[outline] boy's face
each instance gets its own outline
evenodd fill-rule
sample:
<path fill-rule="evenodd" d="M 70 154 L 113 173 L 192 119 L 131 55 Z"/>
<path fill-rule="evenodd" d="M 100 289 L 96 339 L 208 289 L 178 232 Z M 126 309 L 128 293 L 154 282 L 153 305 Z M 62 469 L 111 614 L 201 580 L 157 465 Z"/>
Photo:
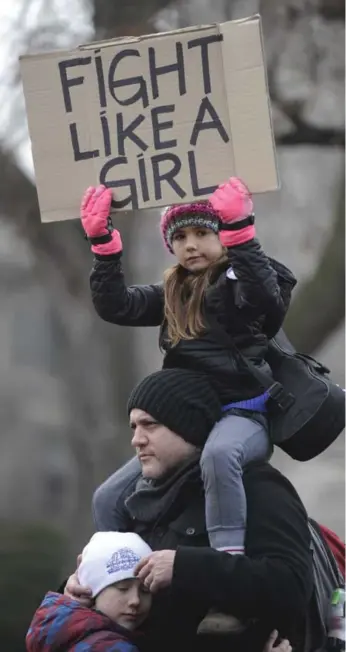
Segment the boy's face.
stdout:
<path fill-rule="evenodd" d="M 140 626 L 147 616 L 151 607 L 152 597 L 150 593 L 138 579 L 126 579 L 105 588 L 95 599 L 95 607 L 121 626 L 131 631 Z"/>

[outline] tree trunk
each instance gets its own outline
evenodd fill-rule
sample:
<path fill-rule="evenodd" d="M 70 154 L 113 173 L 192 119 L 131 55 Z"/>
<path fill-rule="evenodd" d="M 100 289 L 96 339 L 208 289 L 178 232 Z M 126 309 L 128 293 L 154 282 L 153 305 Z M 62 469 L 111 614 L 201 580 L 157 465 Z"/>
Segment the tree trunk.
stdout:
<path fill-rule="evenodd" d="M 94 22 L 96 35 L 97 39 L 107 39 L 122 36 L 138 36 L 142 34 L 155 32 L 154 25 L 152 21 L 155 14 L 166 7 L 170 4 L 170 0 L 128 0 L 124 1 L 114 0 L 95 0 Z"/>
<path fill-rule="evenodd" d="M 333 230 L 323 252 L 315 273 L 311 279 L 302 286 L 288 313 L 285 323 L 285 328 L 295 347 L 302 352 L 310 354 L 319 348 L 325 340 L 342 322 L 345 316 L 345 200 L 344 177 L 343 173 L 340 185 L 339 200 L 335 209 L 335 217 Z"/>

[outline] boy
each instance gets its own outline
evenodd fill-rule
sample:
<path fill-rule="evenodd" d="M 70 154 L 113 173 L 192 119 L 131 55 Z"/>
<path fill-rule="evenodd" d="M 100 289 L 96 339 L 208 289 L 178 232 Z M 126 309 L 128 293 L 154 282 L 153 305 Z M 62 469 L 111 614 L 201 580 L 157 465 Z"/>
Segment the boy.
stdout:
<path fill-rule="evenodd" d="M 35 614 L 26 637 L 27 652 L 73 652 L 77 649 L 86 652 L 138 652 L 133 632 L 141 625 L 149 613 L 152 599 L 150 593 L 134 575 L 134 571 L 139 561 L 152 553 L 151 549 L 136 533 L 98 532 L 91 539 L 83 551 L 78 573 L 79 583 L 90 588 L 93 601 L 92 608 L 88 608 L 66 596 L 51 592 L 47 593 L 43 601 Z"/>

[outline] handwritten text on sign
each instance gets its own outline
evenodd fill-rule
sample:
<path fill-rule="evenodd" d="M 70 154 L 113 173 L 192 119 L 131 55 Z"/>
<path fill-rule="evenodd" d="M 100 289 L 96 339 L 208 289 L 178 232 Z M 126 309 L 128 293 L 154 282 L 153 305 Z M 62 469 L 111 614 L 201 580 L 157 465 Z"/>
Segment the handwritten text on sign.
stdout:
<path fill-rule="evenodd" d="M 177 39 L 174 45 L 174 59 L 169 63 L 163 63 L 158 55 L 162 48 L 152 45 L 140 48 L 130 45 L 118 51 L 107 61 L 107 49 L 96 49 L 93 54 L 60 61 L 59 70 L 66 114 L 72 118 L 69 127 L 72 149 L 75 162 L 99 158 L 106 159 L 99 171 L 99 181 L 111 188 L 126 188 L 126 197 L 114 203 L 114 207 L 123 208 L 129 205 L 135 208 L 161 200 L 164 195 L 164 184 L 168 184 L 180 201 L 187 196 L 201 197 L 212 192 L 216 185 L 203 188 L 199 175 L 199 157 L 208 157 L 204 146 L 209 143 L 201 135 L 207 131 L 211 134 L 215 145 L 229 142 L 228 123 L 221 115 L 212 98 L 214 77 L 217 71 L 210 68 L 210 50 L 223 40 L 222 34 L 214 34 L 182 41 Z M 98 99 L 99 141 L 91 150 L 80 138 L 78 121 L 73 120 L 74 98 L 85 83 L 86 70 L 90 67 L 94 68 Z M 186 60 L 193 49 L 197 53 L 195 75 L 187 74 Z M 190 95 L 188 116 L 182 114 L 181 97 Z M 188 144 L 182 121 L 184 117 L 188 125 Z M 134 107 L 136 115 L 130 114 L 129 107 Z M 171 100 L 175 95 L 176 101 L 167 103 L 167 97 Z M 200 77 L 200 83 L 196 84 L 196 77 Z M 196 85 L 201 93 L 196 95 Z"/>
<path fill-rule="evenodd" d="M 114 207 L 121 210 L 156 207 L 207 197 L 219 183 L 234 175 L 242 177 L 252 192 L 264 192 L 278 188 L 278 179 L 263 51 L 260 18 L 256 16 L 242 20 L 135 38 L 118 39 L 85 45 L 70 51 L 61 51 L 21 57 L 21 69 L 42 222 L 49 222 L 78 218 L 81 198 L 87 186 L 101 183 L 114 188 Z"/>

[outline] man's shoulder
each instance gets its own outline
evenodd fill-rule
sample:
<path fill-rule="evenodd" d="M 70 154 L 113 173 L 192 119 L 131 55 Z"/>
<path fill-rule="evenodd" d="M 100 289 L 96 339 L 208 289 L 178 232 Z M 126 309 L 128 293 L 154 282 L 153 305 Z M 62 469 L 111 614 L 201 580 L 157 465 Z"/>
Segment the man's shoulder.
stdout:
<path fill-rule="evenodd" d="M 255 496 L 260 497 L 262 501 L 264 496 L 267 492 L 273 497 L 273 492 L 291 501 L 297 502 L 302 506 L 302 502 L 296 490 L 290 480 L 269 463 L 254 463 L 248 465 L 244 471 L 243 478 L 243 482 L 247 498 Z"/>
<path fill-rule="evenodd" d="M 248 464 L 244 470 L 244 482 L 251 483 L 258 480 L 262 481 L 275 482 L 282 483 L 280 482 L 288 483 L 293 489 L 293 485 L 289 481 L 278 469 L 273 466 L 268 462 L 254 462 L 249 464 Z"/>
<path fill-rule="evenodd" d="M 244 484 L 246 495 L 247 509 L 246 546 L 248 557 L 258 558 L 264 555 L 278 557 L 278 551 L 280 556 L 294 558 L 301 567 L 301 574 L 305 572 L 311 562 L 310 555 L 310 545 L 311 541 L 306 510 L 297 492 L 289 480 L 279 471 L 269 464 L 258 464 L 244 473 Z"/>

